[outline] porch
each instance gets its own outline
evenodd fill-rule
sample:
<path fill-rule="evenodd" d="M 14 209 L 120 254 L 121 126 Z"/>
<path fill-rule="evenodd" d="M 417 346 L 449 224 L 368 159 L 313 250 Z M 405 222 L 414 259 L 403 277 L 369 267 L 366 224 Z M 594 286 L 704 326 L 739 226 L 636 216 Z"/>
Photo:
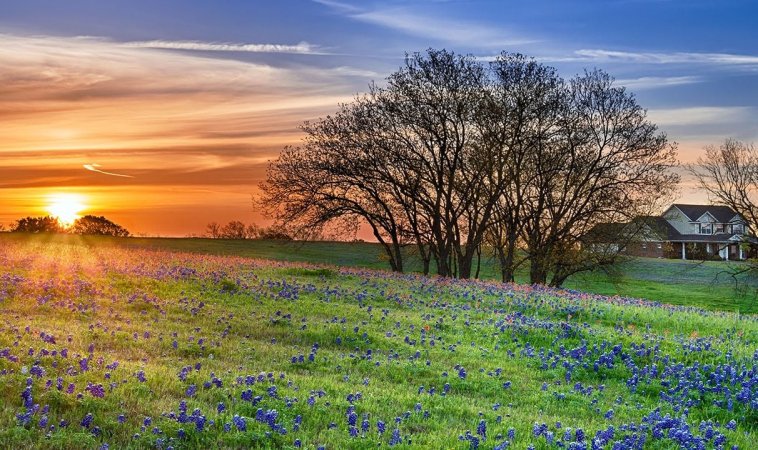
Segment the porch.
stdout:
<path fill-rule="evenodd" d="M 673 242 L 673 244 L 681 256 L 681 259 L 685 260 L 690 259 L 694 260 L 713 259 L 717 255 L 723 260 L 743 260 L 747 258 L 746 252 L 740 242 Z"/>

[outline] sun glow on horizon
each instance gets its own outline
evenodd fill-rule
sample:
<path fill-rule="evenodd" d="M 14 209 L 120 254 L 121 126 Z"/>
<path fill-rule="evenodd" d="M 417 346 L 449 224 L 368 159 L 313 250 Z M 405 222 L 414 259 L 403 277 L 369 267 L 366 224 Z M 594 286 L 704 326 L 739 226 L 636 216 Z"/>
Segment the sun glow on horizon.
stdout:
<path fill-rule="evenodd" d="M 68 193 L 58 193 L 47 196 L 48 203 L 46 209 L 52 216 L 58 218 L 62 225 L 69 226 L 80 217 L 79 213 L 86 208 L 84 195 Z"/>

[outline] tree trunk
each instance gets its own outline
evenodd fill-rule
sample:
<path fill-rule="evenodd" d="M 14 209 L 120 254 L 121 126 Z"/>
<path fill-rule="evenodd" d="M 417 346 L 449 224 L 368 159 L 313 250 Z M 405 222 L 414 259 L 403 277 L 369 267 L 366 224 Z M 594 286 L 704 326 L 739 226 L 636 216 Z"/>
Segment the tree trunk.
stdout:
<path fill-rule="evenodd" d="M 458 277 L 462 279 L 467 279 L 471 277 L 471 273 L 472 265 L 473 255 L 468 253 L 460 256 L 458 263 Z"/>
<path fill-rule="evenodd" d="M 507 249 L 502 262 L 501 261 L 502 267 L 503 282 L 515 282 L 515 256 L 517 235 L 515 231 L 508 231 Z"/>
<path fill-rule="evenodd" d="M 454 257 L 453 252 L 447 252 L 450 256 L 450 260 L 449 265 L 451 268 L 449 275 L 449 276 L 454 278 L 459 276 L 459 268 L 457 262 L 457 258 Z"/>
<path fill-rule="evenodd" d="M 433 253 L 437 264 L 437 274 L 440 276 L 446 277 L 450 276 L 450 272 L 449 257 L 447 250 L 438 246 Z"/>
<path fill-rule="evenodd" d="M 547 280 L 547 274 L 546 259 L 545 255 L 540 254 L 538 255 L 532 254 L 530 260 L 530 284 L 546 284 Z"/>
<path fill-rule="evenodd" d="M 403 263 L 401 251 L 401 246 L 397 240 L 394 240 L 393 245 L 396 263 L 395 261 L 395 271 L 401 273 L 404 271 Z"/>

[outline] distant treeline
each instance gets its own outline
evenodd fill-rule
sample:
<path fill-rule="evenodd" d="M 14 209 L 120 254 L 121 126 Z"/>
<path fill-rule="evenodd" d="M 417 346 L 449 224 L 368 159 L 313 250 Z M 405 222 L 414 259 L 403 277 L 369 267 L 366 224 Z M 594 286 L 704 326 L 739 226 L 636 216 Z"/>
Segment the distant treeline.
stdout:
<path fill-rule="evenodd" d="M 125 228 L 111 221 L 103 216 L 86 215 L 75 220 L 71 225 L 67 226 L 61 223 L 58 218 L 51 216 L 42 216 L 34 217 L 30 216 L 19 219 L 12 225 L 9 231 L 14 232 L 39 233 L 62 233 L 88 235 L 101 235 L 122 237 L 126 237 L 130 236 L 130 232 Z M 1 232 L 4 227 L 0 227 Z"/>
<path fill-rule="evenodd" d="M 209 238 L 218 239 L 254 239 L 277 240 L 293 240 L 292 236 L 286 232 L 283 228 L 274 226 L 268 227 L 261 227 L 255 224 L 246 224 L 241 221 L 235 220 L 223 225 L 216 222 L 211 222 L 207 224 L 204 236 Z"/>

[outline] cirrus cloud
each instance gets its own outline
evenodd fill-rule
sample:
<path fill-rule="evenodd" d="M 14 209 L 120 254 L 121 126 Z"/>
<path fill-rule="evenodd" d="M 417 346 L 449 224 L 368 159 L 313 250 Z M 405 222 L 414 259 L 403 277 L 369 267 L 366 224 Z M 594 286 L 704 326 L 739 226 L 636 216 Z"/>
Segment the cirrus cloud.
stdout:
<path fill-rule="evenodd" d="M 136 41 L 123 43 L 123 47 L 162 49 L 221 52 L 275 53 L 312 54 L 326 54 L 318 49 L 318 47 L 304 41 L 294 45 L 286 44 L 267 44 L 245 43 L 222 43 L 194 41 L 149 40 L 151 41 Z"/>

